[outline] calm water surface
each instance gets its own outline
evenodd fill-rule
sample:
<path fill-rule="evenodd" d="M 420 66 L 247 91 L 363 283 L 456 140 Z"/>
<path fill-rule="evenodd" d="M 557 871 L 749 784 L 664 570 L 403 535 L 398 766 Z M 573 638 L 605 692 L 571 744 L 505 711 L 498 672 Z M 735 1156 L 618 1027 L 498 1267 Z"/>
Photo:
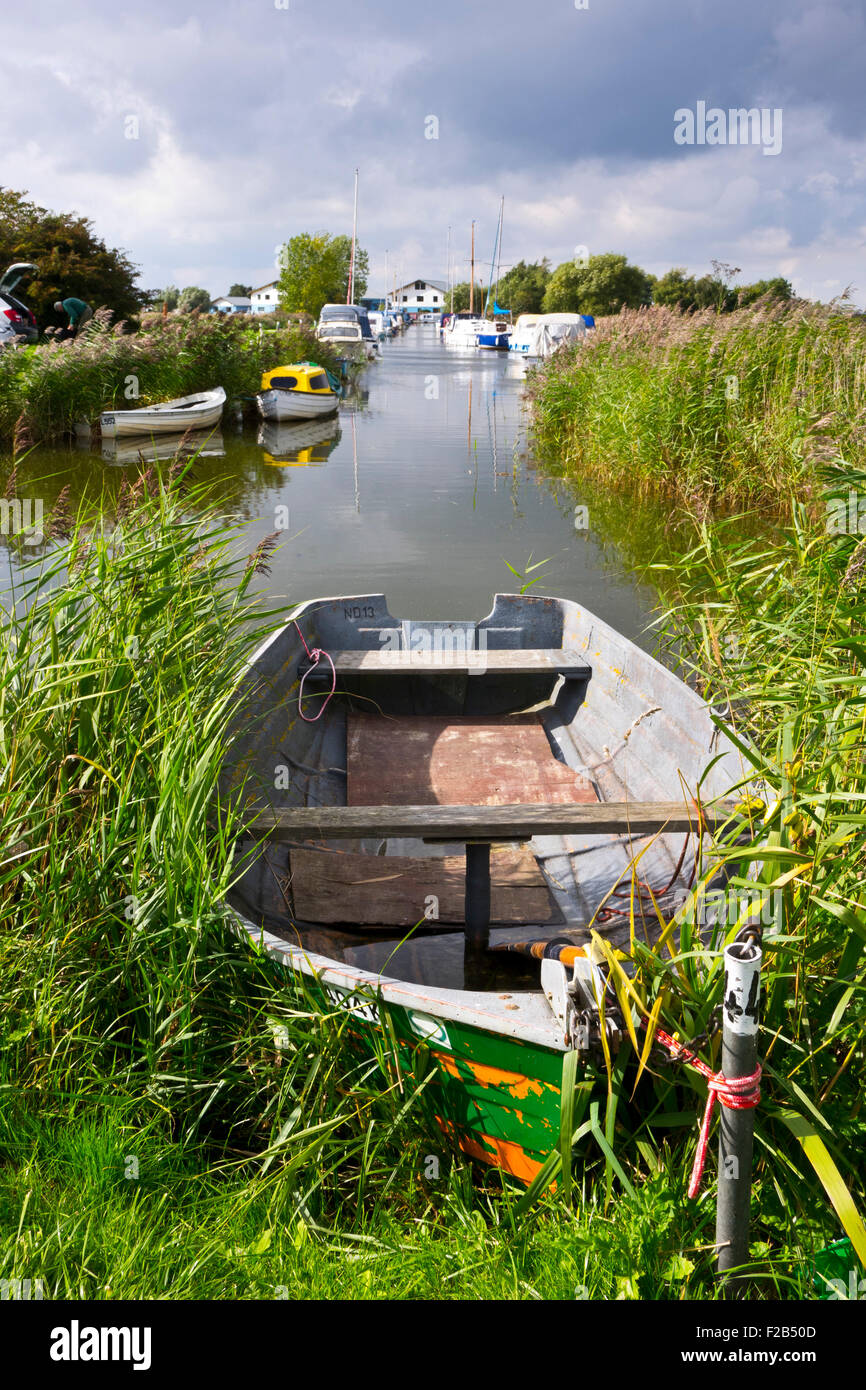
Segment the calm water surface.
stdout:
<path fill-rule="evenodd" d="M 537 581 L 532 591 L 573 598 L 634 640 L 651 645 L 644 633 L 656 598 L 628 575 L 629 565 L 655 551 L 665 523 L 664 509 L 587 489 L 558 475 L 557 462 L 536 463 L 527 444 L 528 414 L 522 402 L 524 365 L 504 353 L 462 352 L 444 346 L 434 326 L 418 325 L 381 345 L 380 359 L 369 366 L 335 421 L 299 426 L 241 426 L 229 420 L 194 467 L 242 521 L 247 549 L 278 528 L 285 534 L 265 584 L 270 597 L 298 602 L 316 596 L 384 592 L 395 617 L 479 619 L 491 610 L 493 593 L 521 587 L 507 564 Z M 117 488 L 124 471 L 134 475 L 140 466 L 135 446 L 114 459 L 88 447 L 37 452 L 18 466 L 19 495 L 44 496 L 47 510 L 64 484 L 77 494 Z M 575 505 L 588 507 L 588 529 L 575 530 Z M 143 443 L 143 457 L 153 457 L 152 444 Z M 539 561 L 548 561 L 530 575 L 526 569 Z"/>

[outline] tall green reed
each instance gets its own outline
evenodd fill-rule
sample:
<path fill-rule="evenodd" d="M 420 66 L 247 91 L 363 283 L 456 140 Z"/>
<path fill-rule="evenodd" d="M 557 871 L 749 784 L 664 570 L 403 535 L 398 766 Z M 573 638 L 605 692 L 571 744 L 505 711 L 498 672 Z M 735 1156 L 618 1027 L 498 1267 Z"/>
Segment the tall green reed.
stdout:
<path fill-rule="evenodd" d="M 762 1034 L 766 1097 L 756 1119 L 759 1162 L 796 1211 L 805 1212 L 818 1181 L 866 1263 L 866 1230 L 854 1204 L 864 1210 L 864 1178 L 858 1155 L 863 1133 L 862 1089 L 866 1031 L 866 776 L 863 757 L 866 740 L 866 543 L 860 533 L 827 523 L 839 516 L 839 500 L 851 515 L 850 496 L 866 496 L 866 474 L 839 462 L 824 468 L 818 507 L 791 501 L 791 523 L 768 538 L 744 537 L 739 519 L 695 523 L 694 545 L 687 553 L 656 568 L 672 598 L 661 624 L 668 656 L 730 722 L 758 796 L 751 804 L 750 829 L 721 848 L 721 861 L 730 877 L 729 897 L 761 893 L 765 905 Z M 705 1000 L 717 1002 L 721 985 L 718 961 L 709 962 L 700 932 L 685 933 L 680 944 L 693 958 L 689 991 L 700 985 Z M 661 980 L 666 971 L 644 956 L 643 968 Z M 719 883 L 718 871 L 710 869 L 704 886 Z"/>
<path fill-rule="evenodd" d="M 866 321 L 839 308 L 794 302 L 790 304 L 762 303 L 723 316 L 707 311 L 688 315 L 663 307 L 624 311 L 602 321 L 583 343 L 558 352 L 528 379 L 537 442 L 546 456 L 563 459 L 573 472 L 639 487 L 657 485 L 689 500 L 738 502 L 765 499 L 784 504 L 791 487 L 811 487 L 819 465 L 837 453 L 862 464 L 866 442 Z"/>

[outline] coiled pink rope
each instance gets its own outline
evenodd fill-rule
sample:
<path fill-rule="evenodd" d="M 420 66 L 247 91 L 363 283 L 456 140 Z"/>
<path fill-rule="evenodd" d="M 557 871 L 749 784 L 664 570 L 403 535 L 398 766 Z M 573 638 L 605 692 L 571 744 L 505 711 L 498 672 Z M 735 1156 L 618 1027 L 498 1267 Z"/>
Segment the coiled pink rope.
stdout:
<path fill-rule="evenodd" d="M 727 1109 L 747 1109 L 757 1107 L 761 1097 L 760 1084 L 762 1071 L 760 1064 L 751 1075 L 739 1078 L 726 1078 L 721 1072 L 716 1073 L 691 1051 L 659 1028 L 655 1034 L 655 1040 L 665 1047 L 675 1059 L 684 1061 L 704 1076 L 708 1084 L 709 1091 L 699 1137 L 697 1150 L 690 1177 L 688 1196 L 694 1199 L 699 1187 L 705 1162 L 713 1112 L 716 1100 Z"/>
<path fill-rule="evenodd" d="M 298 711 L 301 717 L 306 722 L 316 722 L 323 714 L 329 700 L 335 692 L 336 686 L 336 672 L 333 660 L 328 652 L 316 647 L 311 651 L 308 647 L 302 632 L 296 620 L 295 625 L 308 657 L 314 663 L 304 673 L 301 679 L 298 698 Z M 320 710 L 316 715 L 311 717 L 304 714 L 302 707 L 304 683 L 308 675 L 315 670 L 321 657 L 325 656 L 330 663 L 332 670 L 332 686 L 325 698 Z"/>

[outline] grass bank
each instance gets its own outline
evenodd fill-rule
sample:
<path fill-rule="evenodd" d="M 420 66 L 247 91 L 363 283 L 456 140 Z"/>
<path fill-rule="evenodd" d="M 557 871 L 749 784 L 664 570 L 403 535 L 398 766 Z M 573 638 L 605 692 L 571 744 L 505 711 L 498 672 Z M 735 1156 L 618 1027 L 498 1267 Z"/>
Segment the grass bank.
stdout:
<path fill-rule="evenodd" d="M 255 592 L 268 547 L 238 557 L 237 531 L 213 515 L 177 466 L 141 474 L 114 505 L 110 521 L 52 515 L 43 552 L 23 567 L 0 641 L 0 1278 L 43 1280 L 46 1296 L 217 1298 L 350 1297 L 695 1298 L 720 1296 L 712 1275 L 713 1175 L 696 1203 L 684 1196 L 704 1090 L 693 1074 L 652 1064 L 640 1079 L 628 1044 L 610 1069 L 582 1071 L 568 1111 L 576 1131 L 570 1170 L 535 1201 L 446 1149 L 429 1111 L 424 1049 L 398 1072 L 385 1039 L 359 1053 L 341 1013 L 326 1014 L 231 931 L 221 904 L 235 873 L 230 837 L 208 832 L 205 814 L 228 746 L 235 678 L 248 653 L 285 615 L 268 611 Z M 769 730 L 754 722 L 769 782 L 784 789 L 750 845 L 732 847 L 744 871 L 750 857 L 768 859 L 767 884 L 793 868 L 776 937 L 766 945 L 765 1101 L 758 1113 L 753 1253 L 766 1297 L 809 1295 L 813 1252 L 858 1219 L 842 1203 L 860 1199 L 858 1050 L 863 1034 L 863 921 L 857 878 L 864 830 L 851 810 L 859 766 L 856 722 L 840 764 L 811 746 L 797 727 L 777 756 Z M 714 944 L 685 933 L 679 950 L 635 951 L 634 989 L 643 1006 L 689 1038 L 704 1030 L 722 985 Z M 850 697 L 842 728 L 863 713 L 857 685 L 809 687 L 812 742 L 829 710 Z M 704 613 L 706 581 L 699 554 L 680 575 L 686 623 L 693 574 L 698 617 Z M 809 604 L 804 598 L 798 642 L 805 673 Z M 851 558 L 828 551 L 827 588 Z M 787 647 L 779 637 L 776 675 Z"/>
<path fill-rule="evenodd" d="M 112 326 L 100 311 L 80 341 L 54 341 L 36 347 L 9 349 L 0 354 L 0 443 L 14 446 L 17 451 L 71 434 L 79 420 L 95 421 L 102 410 L 134 408 L 222 385 L 229 400 L 258 392 L 262 372 L 282 362 L 312 359 L 336 370 L 335 354 L 315 340 L 313 330 L 297 325 L 261 334 L 258 326 L 235 316 L 219 315 L 154 317 L 137 333 L 125 333 L 123 324 Z"/>
<path fill-rule="evenodd" d="M 687 315 L 665 307 L 623 312 L 601 321 L 583 343 L 559 352 L 528 378 L 537 441 L 546 456 L 561 460 L 571 472 L 635 488 L 656 486 L 694 503 L 765 501 L 784 507 L 791 490 L 807 498 L 821 463 L 836 456 L 861 467 L 866 463 L 866 321 L 826 306 L 762 303 L 723 316 L 710 311 Z"/>

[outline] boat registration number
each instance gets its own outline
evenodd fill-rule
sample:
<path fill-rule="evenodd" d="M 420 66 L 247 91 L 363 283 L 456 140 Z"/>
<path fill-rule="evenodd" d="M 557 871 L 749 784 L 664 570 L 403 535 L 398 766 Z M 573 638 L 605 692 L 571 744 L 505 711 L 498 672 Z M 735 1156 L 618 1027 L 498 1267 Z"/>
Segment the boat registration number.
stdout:
<path fill-rule="evenodd" d="M 379 1023 L 379 1013 L 375 1004 L 350 990 L 346 990 L 336 985 L 329 985 L 325 987 L 325 992 L 331 1003 L 350 1012 L 355 1016 L 371 1023 Z"/>
<path fill-rule="evenodd" d="M 348 619 L 376 618 L 375 606 L 365 605 L 363 606 L 355 605 L 344 607 L 344 617 Z"/>

